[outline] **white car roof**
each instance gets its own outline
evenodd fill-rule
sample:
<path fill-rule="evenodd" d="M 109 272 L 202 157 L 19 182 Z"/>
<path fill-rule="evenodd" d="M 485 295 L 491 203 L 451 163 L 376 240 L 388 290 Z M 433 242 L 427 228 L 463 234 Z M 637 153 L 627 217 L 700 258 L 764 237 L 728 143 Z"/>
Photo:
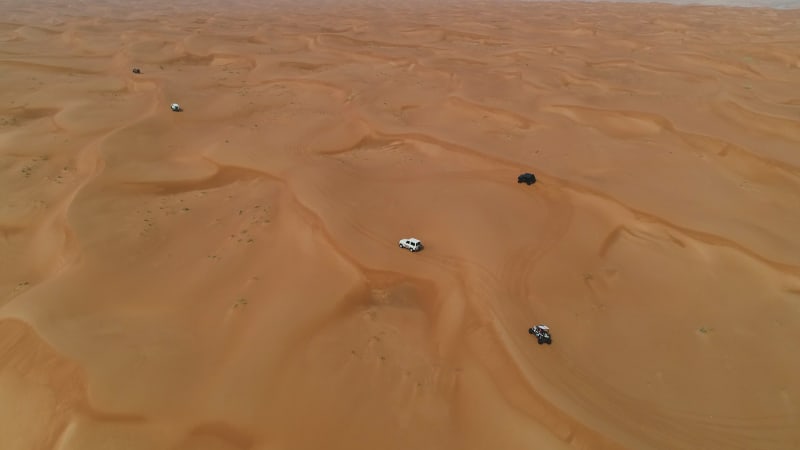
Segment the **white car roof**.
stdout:
<path fill-rule="evenodd" d="M 538 328 L 546 331 L 549 331 L 549 327 L 544 325 L 537 325 Z"/>
<path fill-rule="evenodd" d="M 422 242 L 418 239 L 414 238 L 409 238 L 406 240 L 412 243 L 417 243 Z"/>

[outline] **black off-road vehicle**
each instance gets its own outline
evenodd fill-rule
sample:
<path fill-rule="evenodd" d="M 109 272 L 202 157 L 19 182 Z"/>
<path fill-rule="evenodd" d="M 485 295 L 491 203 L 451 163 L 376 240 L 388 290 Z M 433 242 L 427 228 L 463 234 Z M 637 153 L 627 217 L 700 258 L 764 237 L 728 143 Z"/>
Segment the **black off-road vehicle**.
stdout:
<path fill-rule="evenodd" d="M 528 333 L 536 336 L 539 344 L 545 343 L 549 345 L 551 342 L 550 331 L 548 326 L 542 325 L 537 325 L 528 329 Z"/>

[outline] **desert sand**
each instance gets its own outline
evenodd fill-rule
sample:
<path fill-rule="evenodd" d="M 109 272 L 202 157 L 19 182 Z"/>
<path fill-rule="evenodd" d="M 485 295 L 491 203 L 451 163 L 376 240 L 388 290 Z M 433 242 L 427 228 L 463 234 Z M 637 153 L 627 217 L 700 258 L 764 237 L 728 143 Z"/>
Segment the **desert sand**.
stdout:
<path fill-rule="evenodd" d="M 800 445 L 800 10 L 590 3 L 432 2 L 202 3 L 4 2 L 0 30 L 0 446 L 3 450 L 578 449 L 705 449 L 788 450 Z M 540 346 L 526 330 L 538 322 L 551 326 L 554 343 Z M 414 236 L 427 246 L 419 254 L 398 249 L 398 239 Z M 536 185 L 517 184 L 516 176 L 530 170 L 538 176 Z"/>

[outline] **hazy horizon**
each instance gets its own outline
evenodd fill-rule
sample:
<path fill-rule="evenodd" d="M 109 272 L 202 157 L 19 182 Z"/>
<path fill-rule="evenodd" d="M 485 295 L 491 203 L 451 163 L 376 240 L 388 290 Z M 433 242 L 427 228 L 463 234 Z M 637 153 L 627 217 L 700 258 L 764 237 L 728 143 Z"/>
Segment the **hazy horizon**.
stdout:
<path fill-rule="evenodd" d="M 612 3 L 662 3 L 676 5 L 722 6 L 737 7 L 761 7 L 777 9 L 795 9 L 800 8 L 800 0 L 617 0 L 613 1 L 603 0 L 578 0 L 584 2 L 599 3 L 603 2 Z M 532 1 L 539 1 L 562 2 L 566 0 L 529 0 Z"/>

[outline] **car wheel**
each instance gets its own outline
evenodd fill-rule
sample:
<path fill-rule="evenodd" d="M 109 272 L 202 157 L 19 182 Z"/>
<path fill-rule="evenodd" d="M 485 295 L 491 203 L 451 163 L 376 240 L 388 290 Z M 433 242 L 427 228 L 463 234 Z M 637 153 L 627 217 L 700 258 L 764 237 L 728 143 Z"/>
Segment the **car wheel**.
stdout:
<path fill-rule="evenodd" d="M 539 345 L 543 344 L 543 341 L 540 337 L 538 340 L 538 344 L 541 344 Z"/>

